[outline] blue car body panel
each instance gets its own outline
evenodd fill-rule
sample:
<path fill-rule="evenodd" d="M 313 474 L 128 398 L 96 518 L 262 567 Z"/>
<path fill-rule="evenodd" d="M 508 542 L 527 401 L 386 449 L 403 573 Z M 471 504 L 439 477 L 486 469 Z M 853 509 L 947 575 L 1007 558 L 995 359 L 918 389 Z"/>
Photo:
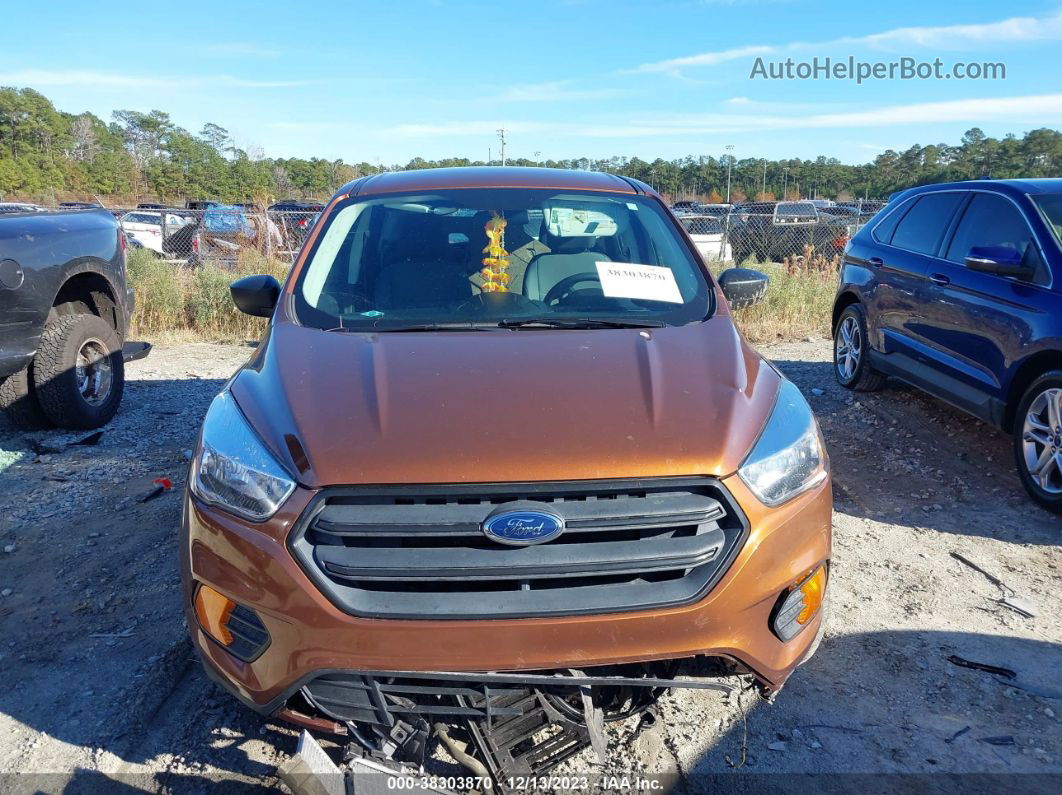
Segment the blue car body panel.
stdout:
<path fill-rule="evenodd" d="M 1034 201 L 1036 195 L 1062 194 L 1062 179 L 1035 180 L 983 180 L 918 187 L 900 193 L 852 238 L 845 252 L 834 315 L 835 320 L 848 303 L 860 301 L 866 313 L 870 362 L 875 369 L 901 378 L 993 424 L 1009 430 L 1010 413 L 1033 372 L 1062 366 L 1062 248 Z M 1025 255 L 1036 267 L 1035 275 L 1025 279 L 972 270 L 964 265 L 960 230 L 992 233 L 992 218 L 981 224 L 986 208 L 1001 207 L 1012 230 L 1024 221 L 1030 236 Z M 922 197 L 947 192 L 959 197 L 952 211 L 939 213 L 940 238 L 935 250 L 919 252 L 891 244 L 891 234 Z M 939 196 L 936 205 L 951 203 Z"/>

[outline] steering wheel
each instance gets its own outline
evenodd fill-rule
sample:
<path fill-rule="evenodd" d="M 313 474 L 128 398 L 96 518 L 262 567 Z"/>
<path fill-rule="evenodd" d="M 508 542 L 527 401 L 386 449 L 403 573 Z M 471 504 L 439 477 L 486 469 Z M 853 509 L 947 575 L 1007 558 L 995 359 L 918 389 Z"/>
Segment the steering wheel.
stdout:
<path fill-rule="evenodd" d="M 550 305 L 571 293 L 575 285 L 584 282 L 596 282 L 600 287 L 600 280 L 599 275 L 595 272 L 582 272 L 565 277 L 548 290 L 543 299 L 544 304 Z"/>

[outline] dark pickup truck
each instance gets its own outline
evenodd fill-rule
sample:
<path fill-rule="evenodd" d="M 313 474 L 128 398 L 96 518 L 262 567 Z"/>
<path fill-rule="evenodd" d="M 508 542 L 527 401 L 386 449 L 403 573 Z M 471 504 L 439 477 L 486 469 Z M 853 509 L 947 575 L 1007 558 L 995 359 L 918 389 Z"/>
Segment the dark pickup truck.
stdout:
<path fill-rule="evenodd" d="M 72 210 L 55 212 L 0 215 L 0 408 L 15 426 L 25 428 L 61 427 L 75 429 L 97 428 L 109 421 L 118 409 L 124 389 L 124 361 L 148 355 L 149 344 L 124 342 L 135 298 L 126 283 L 125 254 L 126 240 L 115 218 L 106 210 Z"/>

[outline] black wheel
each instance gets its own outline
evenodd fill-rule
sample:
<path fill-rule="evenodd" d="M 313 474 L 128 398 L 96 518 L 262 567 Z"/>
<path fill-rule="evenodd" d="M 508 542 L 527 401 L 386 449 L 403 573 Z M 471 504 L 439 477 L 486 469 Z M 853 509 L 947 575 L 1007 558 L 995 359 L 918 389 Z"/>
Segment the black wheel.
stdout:
<path fill-rule="evenodd" d="M 39 402 L 45 414 L 58 426 L 73 429 L 92 429 L 106 424 L 116 413 L 124 390 L 124 363 L 121 344 L 113 328 L 105 321 L 94 315 L 79 314 L 60 316 L 46 325 L 33 366 L 33 379 Z"/>
<path fill-rule="evenodd" d="M 873 370 L 868 362 L 868 336 L 866 328 L 865 314 L 860 304 L 852 304 L 844 310 L 838 320 L 834 335 L 834 370 L 837 380 L 843 387 L 858 391 L 878 391 L 885 385 L 886 376 Z"/>
<path fill-rule="evenodd" d="M 1020 402 L 1015 416 L 1013 439 L 1016 465 L 1021 481 L 1030 495 L 1039 505 L 1055 513 L 1062 513 L 1062 371 L 1056 370 L 1042 375 L 1027 389 Z"/>
<path fill-rule="evenodd" d="M 14 427 L 24 430 L 37 430 L 52 427 L 52 424 L 41 408 L 32 381 L 31 366 L 0 380 L 0 409 Z"/>

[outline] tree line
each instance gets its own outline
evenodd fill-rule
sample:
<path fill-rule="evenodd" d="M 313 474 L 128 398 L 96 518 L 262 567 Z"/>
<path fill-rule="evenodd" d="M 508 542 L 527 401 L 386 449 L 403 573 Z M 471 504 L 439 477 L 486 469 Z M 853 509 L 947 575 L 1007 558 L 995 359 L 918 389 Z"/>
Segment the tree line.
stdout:
<path fill-rule="evenodd" d="M 322 158 L 272 158 L 237 146 L 225 128 L 209 122 L 196 134 L 180 127 L 163 111 L 115 110 L 108 122 L 90 113 L 72 114 L 57 110 L 49 99 L 33 89 L 0 88 L 0 197 L 49 202 L 59 196 L 106 197 L 120 201 L 206 199 L 241 201 L 288 197 L 325 198 L 352 178 L 381 171 L 453 166 L 487 165 L 484 161 L 459 158 L 428 160 L 417 157 L 404 164 L 383 165 Z M 983 177 L 1049 177 L 1062 175 L 1062 131 L 1044 128 L 996 139 L 975 128 L 966 132 L 958 144 L 915 145 L 902 152 L 887 150 L 868 163 L 850 166 L 834 158 L 768 160 L 727 155 L 648 160 L 633 157 L 546 159 L 509 158 L 508 165 L 604 171 L 642 180 L 673 199 L 695 198 L 715 202 L 735 201 L 751 198 L 879 198 L 912 185 Z"/>

